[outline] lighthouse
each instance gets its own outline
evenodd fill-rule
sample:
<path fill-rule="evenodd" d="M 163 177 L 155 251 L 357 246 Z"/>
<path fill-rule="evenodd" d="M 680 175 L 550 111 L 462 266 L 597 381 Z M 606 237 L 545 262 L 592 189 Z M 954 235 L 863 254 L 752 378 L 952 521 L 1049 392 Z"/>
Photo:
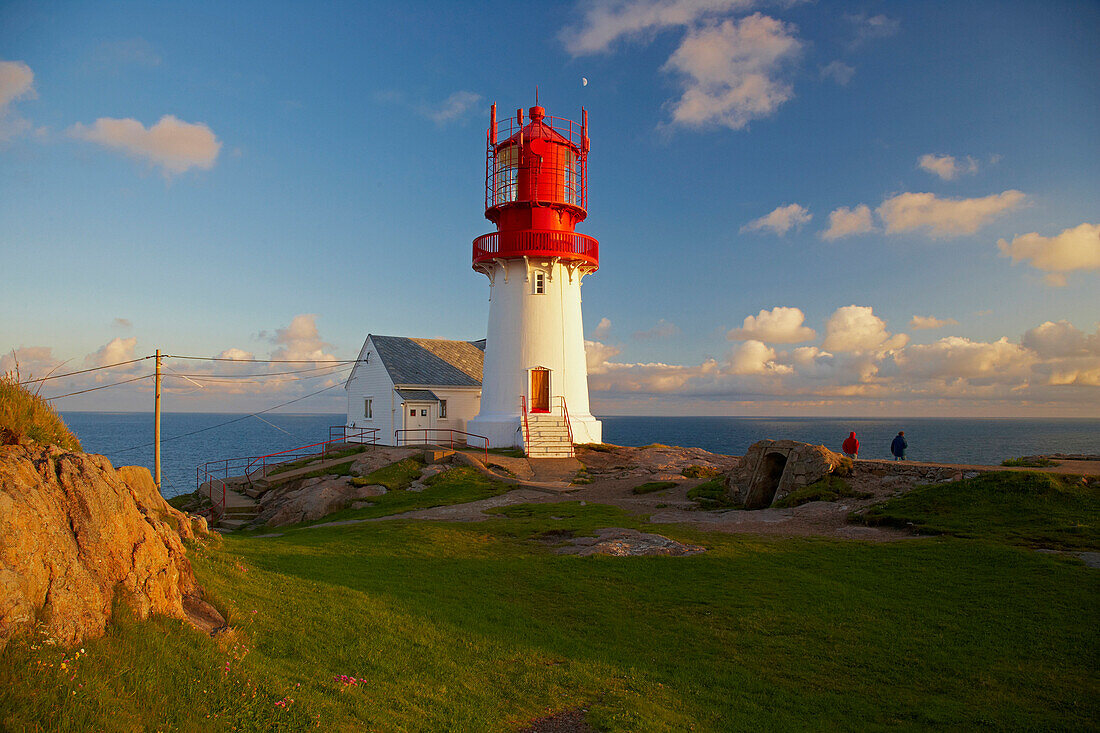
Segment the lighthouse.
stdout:
<path fill-rule="evenodd" d="M 602 428 L 590 411 L 581 307 L 582 278 L 598 270 L 598 240 L 574 230 L 587 216 L 587 160 L 589 148 L 587 112 L 582 110 L 581 123 L 550 116 L 537 104 L 499 121 L 493 104 L 487 134 L 485 216 L 497 229 L 473 240 L 472 267 L 489 278 L 490 304 L 479 414 L 467 425 L 470 432 L 488 437 L 490 446 L 523 446 L 529 457 L 572 457 L 574 444 L 601 442 Z"/>

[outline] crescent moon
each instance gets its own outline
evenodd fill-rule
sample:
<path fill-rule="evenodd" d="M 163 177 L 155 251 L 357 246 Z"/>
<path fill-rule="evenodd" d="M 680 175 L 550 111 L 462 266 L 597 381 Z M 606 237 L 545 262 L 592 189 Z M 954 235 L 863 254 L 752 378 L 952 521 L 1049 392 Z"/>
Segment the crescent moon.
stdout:
<path fill-rule="evenodd" d="M 586 77 L 582 77 L 582 86 L 587 86 L 588 82 L 588 80 Z"/>

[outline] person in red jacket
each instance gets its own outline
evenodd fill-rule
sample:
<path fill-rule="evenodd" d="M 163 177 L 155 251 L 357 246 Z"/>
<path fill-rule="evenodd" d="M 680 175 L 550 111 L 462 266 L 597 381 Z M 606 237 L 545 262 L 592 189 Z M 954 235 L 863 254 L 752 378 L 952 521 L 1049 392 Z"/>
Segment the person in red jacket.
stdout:
<path fill-rule="evenodd" d="M 859 442 L 856 437 L 854 432 L 851 432 L 848 438 L 843 442 L 842 447 L 844 453 L 849 457 L 855 459 L 857 456 L 859 448 Z"/>

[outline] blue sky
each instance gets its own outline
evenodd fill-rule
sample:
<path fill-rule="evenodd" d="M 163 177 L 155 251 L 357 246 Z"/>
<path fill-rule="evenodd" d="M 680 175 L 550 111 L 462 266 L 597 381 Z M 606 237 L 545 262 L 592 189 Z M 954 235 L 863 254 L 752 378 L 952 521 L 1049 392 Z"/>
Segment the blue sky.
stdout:
<path fill-rule="evenodd" d="M 601 241 L 601 271 L 584 282 L 595 413 L 1089 415 L 1100 409 L 1100 10 L 1096 3 L 756 3 L 749 0 L 669 0 L 583 4 L 441 3 L 4 3 L 0 15 L 0 349 L 38 375 L 64 360 L 70 369 L 153 352 L 353 358 L 366 333 L 473 339 L 485 335 L 488 283 L 470 269 L 470 240 L 493 228 L 483 217 L 484 132 L 490 102 L 507 111 L 532 105 L 535 85 L 550 114 L 578 119 L 583 105 L 591 118 L 590 216 L 580 229 Z M 175 380 L 168 410 L 255 409 L 311 391 L 327 381 L 258 382 L 231 390 Z M 145 409 L 149 386 L 142 382 L 58 402 L 63 409 Z M 300 407 L 339 410 L 339 388 Z M 111 381 L 58 380 L 44 395 Z"/>

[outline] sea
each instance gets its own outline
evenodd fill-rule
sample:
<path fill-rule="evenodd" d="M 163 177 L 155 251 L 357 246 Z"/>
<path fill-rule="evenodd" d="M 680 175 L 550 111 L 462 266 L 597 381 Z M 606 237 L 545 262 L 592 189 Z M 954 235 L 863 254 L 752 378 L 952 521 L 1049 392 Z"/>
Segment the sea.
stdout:
<path fill-rule="evenodd" d="M 888 458 L 890 441 L 902 429 L 909 444 L 907 458 L 919 461 L 995 465 L 1008 458 L 1054 452 L 1100 454 L 1100 419 L 930 418 L 889 419 L 796 417 L 670 417 L 602 416 L 604 442 L 637 447 L 654 443 L 701 448 L 718 453 L 742 456 L 752 443 L 765 438 L 788 439 L 824 445 L 836 451 L 852 430 L 861 442 L 861 458 Z M 259 416 L 212 413 L 163 413 L 162 418 L 162 493 L 167 497 L 194 491 L 196 467 L 207 461 L 268 454 L 326 440 L 331 426 L 343 425 L 345 414 L 305 414 L 271 413 Z M 153 465 L 153 413 L 65 412 L 62 416 L 81 441 L 86 451 L 106 455 L 114 465 Z"/>

